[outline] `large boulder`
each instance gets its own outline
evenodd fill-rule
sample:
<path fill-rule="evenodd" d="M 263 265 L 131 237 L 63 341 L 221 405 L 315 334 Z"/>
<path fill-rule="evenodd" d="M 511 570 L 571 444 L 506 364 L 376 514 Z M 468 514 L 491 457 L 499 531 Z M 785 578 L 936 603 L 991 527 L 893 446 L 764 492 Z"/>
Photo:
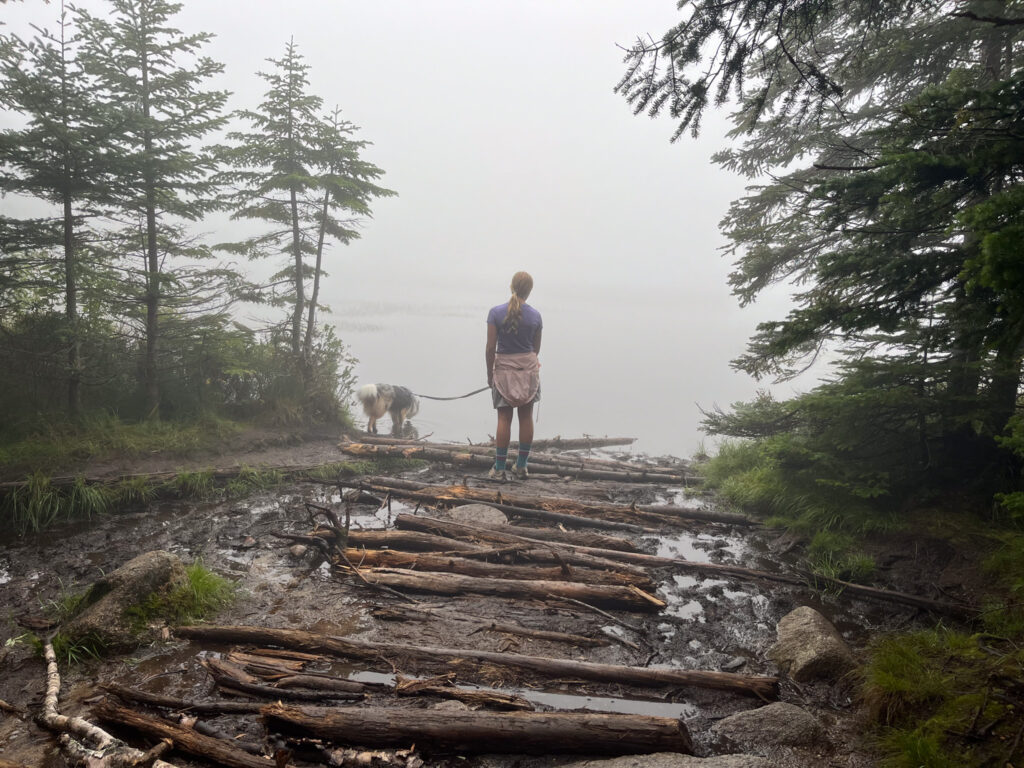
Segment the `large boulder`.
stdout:
<path fill-rule="evenodd" d="M 856 663 L 852 652 L 833 625 L 813 608 L 804 606 L 796 609 L 782 618 L 777 627 L 778 642 L 768 650 L 767 656 L 795 681 L 800 682 L 819 680 L 835 681 L 855 667 Z"/>
<path fill-rule="evenodd" d="M 725 755 L 703 758 L 673 753 L 654 753 L 655 754 L 619 757 L 605 760 L 587 760 L 562 766 L 562 768 L 772 768 L 772 763 L 761 757 L 741 754 Z"/>
<path fill-rule="evenodd" d="M 77 614 L 61 628 L 62 633 L 71 643 L 87 643 L 92 646 L 114 651 L 134 649 L 139 643 L 138 615 L 133 616 L 131 610 L 145 605 L 153 599 L 166 595 L 188 584 L 186 568 L 179 558 L 169 552 L 158 550 L 139 555 L 93 584 L 82 598 Z"/>
<path fill-rule="evenodd" d="M 817 718 L 796 705 L 778 702 L 752 710 L 737 713 L 719 721 L 712 726 L 712 733 L 717 743 L 728 748 L 736 748 L 762 754 L 773 751 L 773 747 L 821 747 L 828 743 L 827 732 Z"/>

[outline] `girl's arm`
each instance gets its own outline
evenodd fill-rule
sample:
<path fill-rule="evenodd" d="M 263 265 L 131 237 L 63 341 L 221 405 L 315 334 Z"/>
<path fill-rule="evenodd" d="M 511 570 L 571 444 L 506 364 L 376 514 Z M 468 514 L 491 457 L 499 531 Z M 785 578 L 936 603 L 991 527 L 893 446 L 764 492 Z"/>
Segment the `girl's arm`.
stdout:
<path fill-rule="evenodd" d="M 497 326 L 488 322 L 488 329 L 485 353 L 485 358 L 487 373 L 487 382 L 488 386 L 493 386 L 493 371 L 495 359 L 497 340 Z"/>

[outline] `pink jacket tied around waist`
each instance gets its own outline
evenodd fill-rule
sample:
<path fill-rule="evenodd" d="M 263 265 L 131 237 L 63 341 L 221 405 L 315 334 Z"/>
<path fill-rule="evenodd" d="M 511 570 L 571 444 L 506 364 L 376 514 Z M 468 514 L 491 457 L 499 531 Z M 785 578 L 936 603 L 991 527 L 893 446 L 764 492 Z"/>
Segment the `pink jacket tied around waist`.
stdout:
<path fill-rule="evenodd" d="M 494 386 L 502 397 L 514 408 L 530 403 L 536 398 L 540 384 L 539 374 L 540 364 L 536 352 L 526 352 L 510 354 L 496 354 L 495 359 L 493 377 Z"/>

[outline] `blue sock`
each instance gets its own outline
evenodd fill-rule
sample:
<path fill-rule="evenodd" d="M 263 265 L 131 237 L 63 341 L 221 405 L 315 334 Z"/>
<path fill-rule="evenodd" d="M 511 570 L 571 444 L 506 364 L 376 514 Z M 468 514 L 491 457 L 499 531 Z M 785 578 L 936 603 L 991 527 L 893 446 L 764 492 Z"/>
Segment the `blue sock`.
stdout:
<path fill-rule="evenodd" d="M 505 470 L 507 462 L 508 447 L 503 448 L 496 448 L 495 469 L 499 471 Z"/>
<path fill-rule="evenodd" d="M 518 449 L 518 453 L 516 463 L 516 467 L 520 469 L 525 468 L 527 465 L 529 455 L 532 443 L 521 443 Z"/>

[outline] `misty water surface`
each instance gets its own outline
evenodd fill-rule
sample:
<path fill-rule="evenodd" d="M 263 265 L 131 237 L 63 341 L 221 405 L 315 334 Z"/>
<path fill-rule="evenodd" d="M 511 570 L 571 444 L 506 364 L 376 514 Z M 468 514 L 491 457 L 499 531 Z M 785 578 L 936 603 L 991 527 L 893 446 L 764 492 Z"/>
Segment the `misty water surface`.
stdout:
<path fill-rule="evenodd" d="M 545 325 L 541 356 L 542 393 L 536 437 L 606 435 L 637 437 L 634 452 L 690 456 L 705 438 L 698 430 L 700 415 L 696 402 L 706 407 L 749 397 L 756 387 L 748 378 L 728 371 L 728 360 L 743 348 L 722 343 L 723 338 L 742 338 L 734 306 L 716 296 L 703 305 L 699 296 L 654 289 L 630 292 L 610 288 L 581 291 L 539 284 L 529 302 L 542 311 Z M 393 299 L 355 299 L 338 303 L 329 319 L 359 361 L 355 371 L 361 383 L 381 381 L 406 385 L 419 394 L 446 396 L 463 394 L 486 384 L 484 358 L 487 309 L 507 299 L 503 291 L 436 289 L 400 294 Z M 481 442 L 493 435 L 495 416 L 487 392 L 451 403 L 423 400 L 419 416 L 412 420 L 422 435 L 433 433 L 432 439 Z M 366 425 L 357 408 L 357 424 Z"/>

